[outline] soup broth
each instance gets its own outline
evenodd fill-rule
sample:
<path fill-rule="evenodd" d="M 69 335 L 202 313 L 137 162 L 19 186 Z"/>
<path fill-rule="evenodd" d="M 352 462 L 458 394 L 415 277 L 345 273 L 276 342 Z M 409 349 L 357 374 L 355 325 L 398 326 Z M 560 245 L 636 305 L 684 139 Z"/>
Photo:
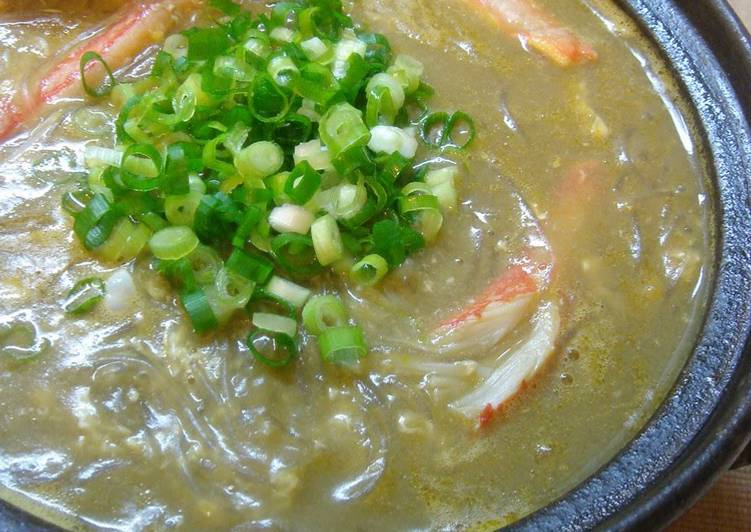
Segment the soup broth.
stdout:
<path fill-rule="evenodd" d="M 437 242 L 411 257 L 377 287 L 364 289 L 332 273 L 315 279 L 313 291 L 338 294 L 364 330 L 371 351 L 355 370 L 323 364 L 312 341 L 306 339 L 298 359 L 282 372 L 255 362 L 246 347 L 247 320 L 239 317 L 216 333 L 195 335 L 171 289 L 146 257 L 129 264 L 138 296 L 122 311 L 103 307 L 83 317 L 65 316 L 60 303 L 77 280 L 95 275 L 105 278 L 119 269 L 90 257 L 71 233 L 72 222 L 59 205 L 61 196 L 86 178 L 83 149 L 88 145 L 114 146 L 114 108 L 106 101 L 73 99 L 51 110 L 32 131 L 0 146 L 0 493 L 15 504 L 67 527 L 127 529 L 340 529 L 484 529 L 511 523 L 561 496 L 599 468 L 633 437 L 665 397 L 688 355 L 703 313 L 712 262 L 712 221 L 702 153 L 689 113 L 665 66 L 628 19 L 611 2 L 537 0 L 538 5 L 593 44 L 598 60 L 563 68 L 501 31 L 487 16 L 459 0 L 358 0 L 345 5 L 355 21 L 390 38 L 395 50 L 421 60 L 438 109 L 463 110 L 476 119 L 477 140 L 461 157 L 444 156 L 462 167 L 458 209 L 449 214 Z M 469 345 L 454 354 L 435 354 L 426 340 L 433 326 L 467 304 L 531 248 L 551 252 L 550 285 L 542 298 L 560 310 L 555 352 L 526 387 L 480 428 L 450 406 L 490 375 L 496 361 L 523 343 L 535 324 L 524 322 L 492 349 Z M 5 96 L 26 90 L 53 55 L 103 20 L 117 6 L 54 2 L 34 10 L 0 0 L 0 86 Z M 118 76 L 136 79 L 148 72 L 149 51 Z M 184 25 L 203 20 L 200 8 Z"/>

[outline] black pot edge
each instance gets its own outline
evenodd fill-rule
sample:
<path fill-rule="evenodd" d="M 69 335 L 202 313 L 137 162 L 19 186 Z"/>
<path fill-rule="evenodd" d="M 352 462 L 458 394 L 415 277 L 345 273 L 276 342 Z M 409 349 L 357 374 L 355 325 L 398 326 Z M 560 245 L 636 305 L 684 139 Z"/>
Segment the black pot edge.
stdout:
<path fill-rule="evenodd" d="M 619 0 L 625 10 L 634 16 L 666 57 L 688 100 L 692 103 L 715 174 L 718 240 L 717 275 L 709 312 L 695 352 L 668 398 L 642 432 L 606 466 L 559 500 L 508 528 L 516 530 L 657 530 L 667 525 L 704 493 L 719 474 L 726 470 L 748 442 L 751 429 L 751 353 L 749 337 L 751 298 L 751 257 L 748 251 L 751 232 L 748 179 L 751 174 L 751 138 L 748 119 L 751 114 L 751 37 L 725 0 L 686 1 L 676 0 Z"/>

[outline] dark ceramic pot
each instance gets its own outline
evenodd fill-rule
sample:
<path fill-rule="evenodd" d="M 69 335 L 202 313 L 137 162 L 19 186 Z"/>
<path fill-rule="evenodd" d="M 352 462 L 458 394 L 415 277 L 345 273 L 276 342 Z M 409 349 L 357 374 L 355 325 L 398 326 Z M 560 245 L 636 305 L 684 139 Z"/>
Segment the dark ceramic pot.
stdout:
<path fill-rule="evenodd" d="M 640 434 L 603 468 L 564 497 L 510 527 L 517 530 L 659 529 L 686 510 L 737 457 L 751 435 L 751 351 L 748 347 L 751 327 L 751 148 L 751 41 L 725 0 L 622 0 L 618 1 L 633 17 L 664 54 L 694 111 L 714 175 L 717 233 L 716 275 L 709 310 L 695 349 L 670 395 Z M 0 501 L 0 530 L 38 532 L 56 529 Z"/>

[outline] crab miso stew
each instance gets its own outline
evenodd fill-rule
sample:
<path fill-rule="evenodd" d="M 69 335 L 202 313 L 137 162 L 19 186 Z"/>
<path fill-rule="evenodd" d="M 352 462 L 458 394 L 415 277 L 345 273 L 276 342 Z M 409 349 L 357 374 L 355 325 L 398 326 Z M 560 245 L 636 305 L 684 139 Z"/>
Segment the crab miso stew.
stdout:
<path fill-rule="evenodd" d="M 691 116 L 664 63 L 625 15 L 609 0 L 297 0 L 290 2 L 212 0 L 3 2 L 0 8 L 0 498 L 65 528 L 121 530 L 336 530 L 488 530 L 514 522 L 566 493 L 614 456 L 644 425 L 671 388 L 694 343 L 712 275 L 712 213 L 705 163 Z"/>

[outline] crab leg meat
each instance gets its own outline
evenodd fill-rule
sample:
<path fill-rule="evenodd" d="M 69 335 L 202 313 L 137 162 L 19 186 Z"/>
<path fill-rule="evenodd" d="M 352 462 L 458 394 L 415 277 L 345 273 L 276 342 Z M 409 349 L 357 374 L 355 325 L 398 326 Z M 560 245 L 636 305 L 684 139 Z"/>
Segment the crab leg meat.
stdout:
<path fill-rule="evenodd" d="M 478 419 L 480 427 L 484 426 L 490 422 L 494 413 L 519 392 L 537 373 L 554 350 L 556 340 L 560 326 L 560 319 L 557 306 L 553 303 L 545 303 L 535 316 L 533 329 L 526 341 L 501 357 L 498 364 L 489 377 L 471 392 L 450 404 L 450 407 L 470 418 Z"/>
<path fill-rule="evenodd" d="M 504 32 L 521 40 L 523 45 L 527 45 L 560 66 L 564 67 L 596 60 L 597 54 L 593 47 L 579 37 L 571 30 L 565 27 L 550 14 L 546 12 L 532 0 L 464 0 L 482 15 L 488 17 Z"/>
<path fill-rule="evenodd" d="M 175 25 L 177 12 L 194 4 L 196 0 L 163 0 L 165 1 L 137 2 L 128 6 L 115 15 L 113 21 L 103 29 L 70 50 L 46 72 L 36 86 L 23 97 L 14 101 L 6 99 L 0 102 L 0 142 L 15 133 L 21 126 L 40 114 L 46 106 L 53 104 L 61 98 L 80 95 L 82 91 L 80 75 L 80 61 L 83 54 L 88 51 L 98 52 L 113 70 L 124 66 L 149 45 L 163 40 L 166 34 Z M 87 65 L 87 77 L 91 75 L 90 82 L 101 80 L 104 75 L 104 69 L 96 61 Z"/>
<path fill-rule="evenodd" d="M 442 322 L 431 337 L 431 342 L 438 352 L 447 353 L 471 349 L 477 351 L 485 350 L 493 347 L 509 332 L 515 328 L 532 311 L 532 304 L 539 292 L 537 280 L 520 266 L 514 266 L 496 280 L 468 307 L 456 315 Z"/>

